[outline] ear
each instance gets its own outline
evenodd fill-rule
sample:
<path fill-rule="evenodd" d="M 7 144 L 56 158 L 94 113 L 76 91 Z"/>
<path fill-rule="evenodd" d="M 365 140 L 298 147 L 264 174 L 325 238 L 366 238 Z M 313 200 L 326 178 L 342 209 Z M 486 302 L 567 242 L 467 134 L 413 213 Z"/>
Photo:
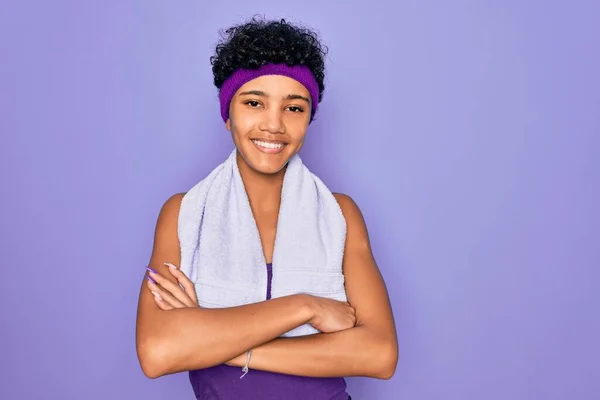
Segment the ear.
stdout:
<path fill-rule="evenodd" d="M 228 118 L 226 122 L 226 129 L 229 131 L 231 131 L 231 125 L 230 118 Z"/>

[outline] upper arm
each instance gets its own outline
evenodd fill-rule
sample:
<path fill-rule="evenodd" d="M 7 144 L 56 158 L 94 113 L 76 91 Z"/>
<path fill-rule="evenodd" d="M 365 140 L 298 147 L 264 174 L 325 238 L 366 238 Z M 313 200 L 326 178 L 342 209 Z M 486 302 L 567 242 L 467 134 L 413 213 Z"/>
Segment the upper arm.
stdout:
<path fill-rule="evenodd" d="M 343 263 L 343 270 L 345 278 L 346 291 L 348 302 L 356 309 L 357 326 L 367 326 L 375 332 L 381 339 L 391 342 L 396 346 L 396 332 L 390 303 L 385 283 L 373 256 L 366 226 L 361 212 L 357 205 L 349 196 L 335 193 L 335 195 L 347 223 L 347 232 Z"/>
<path fill-rule="evenodd" d="M 185 193 L 180 193 L 172 196 L 165 202 L 160 211 L 157 221 L 154 234 L 154 242 L 151 257 L 148 265 L 164 277 L 178 283 L 172 274 L 168 272 L 168 267 L 163 264 L 168 261 L 179 267 L 180 259 L 180 246 L 177 231 L 179 213 L 181 201 Z M 136 337 L 138 355 L 141 361 L 149 346 L 148 342 L 152 337 L 152 331 L 156 324 L 160 324 L 160 319 L 162 312 L 155 303 L 152 293 L 146 284 L 146 275 L 144 274 L 139 296 L 137 316 Z"/>
<path fill-rule="evenodd" d="M 177 266 L 180 264 L 180 245 L 178 237 L 178 222 L 181 203 L 185 193 L 179 193 L 170 197 L 164 204 L 161 209 L 158 217 L 154 234 L 154 241 L 149 266 L 159 272 L 168 272 L 168 267 L 163 264 L 169 262 Z M 165 273 L 161 274 L 176 283 L 176 279 L 169 273 Z"/>

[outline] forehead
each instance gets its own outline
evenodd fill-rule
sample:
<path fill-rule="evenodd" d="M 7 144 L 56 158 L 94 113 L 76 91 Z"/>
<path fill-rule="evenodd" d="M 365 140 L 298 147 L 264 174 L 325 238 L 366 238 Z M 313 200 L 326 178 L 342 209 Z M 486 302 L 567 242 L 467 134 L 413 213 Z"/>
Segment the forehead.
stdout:
<path fill-rule="evenodd" d="M 284 97 L 293 94 L 304 95 L 305 97 L 309 97 L 309 93 L 304 85 L 292 78 L 280 75 L 263 75 L 246 83 L 238 89 L 237 93 L 252 90 L 259 90 L 273 96 L 279 96 Z"/>

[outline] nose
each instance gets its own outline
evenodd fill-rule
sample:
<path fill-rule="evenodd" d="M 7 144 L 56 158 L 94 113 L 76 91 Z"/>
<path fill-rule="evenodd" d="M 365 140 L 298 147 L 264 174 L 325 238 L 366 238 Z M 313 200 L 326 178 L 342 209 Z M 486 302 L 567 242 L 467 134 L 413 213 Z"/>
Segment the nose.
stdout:
<path fill-rule="evenodd" d="M 283 115 L 282 111 L 277 108 L 273 107 L 273 108 L 268 109 L 263 113 L 263 117 L 259 126 L 259 130 L 266 131 L 272 134 L 280 134 L 285 133 L 285 126 L 283 122 Z"/>

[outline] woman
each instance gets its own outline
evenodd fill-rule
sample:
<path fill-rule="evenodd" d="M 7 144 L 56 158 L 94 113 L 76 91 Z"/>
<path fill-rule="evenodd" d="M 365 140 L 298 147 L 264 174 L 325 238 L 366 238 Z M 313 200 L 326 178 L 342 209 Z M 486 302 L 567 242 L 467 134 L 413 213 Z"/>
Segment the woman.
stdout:
<path fill-rule="evenodd" d="M 235 148 L 231 157 L 189 192 L 174 195 L 166 201 L 158 217 L 151 260 L 140 293 L 137 324 L 137 352 L 143 372 L 150 378 L 188 370 L 197 399 L 350 399 L 343 376 L 360 376 L 388 379 L 394 374 L 398 355 L 396 332 L 386 288 L 372 255 L 365 223 L 357 205 L 345 194 L 333 194 L 302 165 L 298 154 L 324 91 L 324 49 L 314 32 L 282 21 L 254 20 L 228 29 L 212 60 L 215 86 L 220 90 L 221 112 L 227 130 L 231 132 Z"/>

